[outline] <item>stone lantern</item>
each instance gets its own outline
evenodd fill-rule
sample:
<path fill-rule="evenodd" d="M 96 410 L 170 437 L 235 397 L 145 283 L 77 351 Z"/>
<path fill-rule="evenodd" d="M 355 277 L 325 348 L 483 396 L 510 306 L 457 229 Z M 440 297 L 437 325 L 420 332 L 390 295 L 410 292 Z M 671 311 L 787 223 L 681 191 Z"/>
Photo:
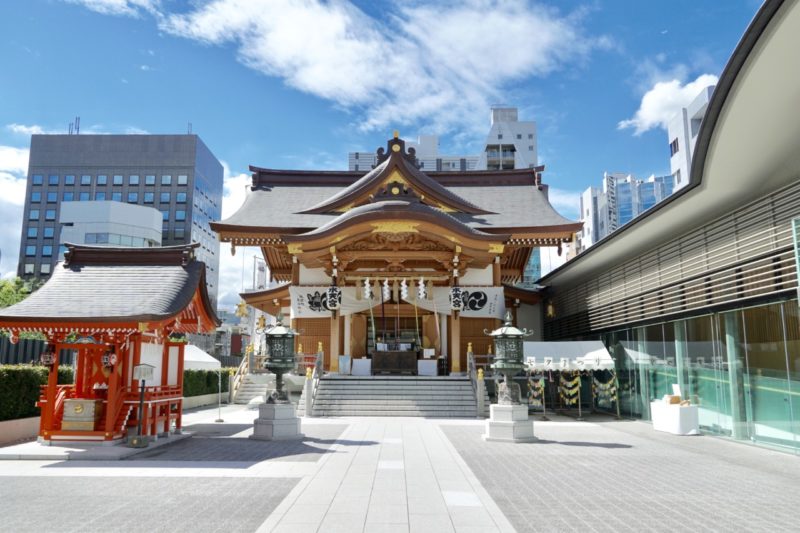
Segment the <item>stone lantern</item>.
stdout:
<path fill-rule="evenodd" d="M 528 410 L 527 405 L 520 405 L 520 390 L 519 385 L 513 382 L 513 376 L 525 368 L 523 361 L 523 338 L 532 334 L 526 329 L 521 330 L 513 325 L 512 313 L 507 312 L 504 324 L 499 328 L 491 332 L 485 329 L 485 334 L 492 336 L 496 351 L 495 362 L 490 366 L 493 370 L 503 375 L 503 380 L 498 389 L 498 403 L 490 406 L 491 417 L 486 423 L 486 432 L 483 436 L 484 440 L 491 441 L 518 442 L 531 442 L 535 440 L 533 433 L 533 422 L 528 420 Z"/>
<path fill-rule="evenodd" d="M 276 319 L 276 324 L 265 331 L 265 339 L 267 351 L 267 358 L 264 366 L 276 375 L 276 393 L 268 399 L 268 403 L 289 403 L 288 398 L 283 386 L 283 374 L 295 368 L 295 361 L 294 340 L 297 332 L 282 324 L 282 316 L 280 312 Z"/>
<path fill-rule="evenodd" d="M 485 329 L 484 333 L 492 337 L 496 352 L 495 361 L 490 367 L 503 376 L 503 381 L 498 392 L 498 403 L 502 405 L 512 405 L 520 403 L 520 394 L 519 385 L 513 383 L 513 376 L 526 368 L 523 362 L 523 338 L 532 334 L 526 329 L 521 330 L 513 325 L 511 312 L 509 310 L 506 315 L 504 324 L 499 328 L 491 332 Z"/>
<path fill-rule="evenodd" d="M 281 440 L 302 438 L 304 434 L 300 433 L 300 420 L 297 416 L 294 405 L 289 401 L 283 385 L 283 374 L 295 367 L 295 361 L 294 340 L 297 332 L 282 324 L 282 315 L 279 313 L 276 319 L 276 324 L 265 331 L 265 342 L 267 350 L 267 359 L 264 366 L 276 375 L 276 392 L 268 398 L 267 402 L 259 405 L 259 417 L 254 420 L 254 431 L 250 438 L 257 440 Z"/>

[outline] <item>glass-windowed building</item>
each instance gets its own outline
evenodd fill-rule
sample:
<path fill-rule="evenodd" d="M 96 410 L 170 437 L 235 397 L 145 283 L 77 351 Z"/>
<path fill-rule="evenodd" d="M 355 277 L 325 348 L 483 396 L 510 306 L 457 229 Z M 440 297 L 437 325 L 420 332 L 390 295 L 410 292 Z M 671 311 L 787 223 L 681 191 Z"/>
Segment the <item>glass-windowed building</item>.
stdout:
<path fill-rule="evenodd" d="M 160 241 L 163 246 L 200 242 L 196 256 L 207 265 L 206 277 L 210 296 L 214 302 L 218 291 L 219 243 L 209 226 L 209 221 L 220 219 L 223 184 L 223 167 L 197 135 L 82 135 L 32 135 L 18 274 L 29 279 L 48 278 L 59 257 L 58 250 L 62 243 L 60 217 L 63 205 L 70 202 L 117 202 L 147 206 L 160 212 Z"/>
<path fill-rule="evenodd" d="M 767 0 L 757 14 L 719 79 L 697 138 L 688 185 L 542 279 L 547 312 L 543 314 L 544 340 L 603 340 L 615 361 L 622 415 L 650 420 L 650 402 L 672 392 L 673 383 L 679 386 L 682 396 L 698 407 L 700 428 L 705 433 L 800 453 L 800 311 L 798 300 L 800 205 L 800 131 L 792 114 L 800 87 L 800 70 L 786 71 L 783 59 L 800 47 L 800 3 Z"/>

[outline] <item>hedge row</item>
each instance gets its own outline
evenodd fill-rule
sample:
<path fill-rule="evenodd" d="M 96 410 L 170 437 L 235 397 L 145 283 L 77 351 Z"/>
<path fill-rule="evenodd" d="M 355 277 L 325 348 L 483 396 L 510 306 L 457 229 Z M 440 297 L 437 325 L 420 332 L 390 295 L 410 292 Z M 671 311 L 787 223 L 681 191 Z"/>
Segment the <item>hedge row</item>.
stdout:
<path fill-rule="evenodd" d="M 39 410 L 35 405 L 39 398 L 41 386 L 46 385 L 48 377 L 48 368 L 41 366 L 19 365 L 0 365 L 0 421 L 28 417 L 39 416 Z M 58 383 L 63 384 L 73 383 L 72 367 L 58 367 Z"/>
<path fill-rule="evenodd" d="M 41 386 L 47 383 L 48 369 L 43 366 L 17 365 L 0 365 L 0 421 L 39 416 L 39 409 L 35 405 L 39 398 Z M 199 370 L 185 370 L 184 375 L 184 397 L 195 396 L 217 392 L 218 380 L 217 371 Z M 68 366 L 59 367 L 58 384 L 73 384 L 72 368 Z M 228 378 L 230 371 L 226 367 L 222 372 L 222 392 L 228 392 Z"/>
<path fill-rule="evenodd" d="M 184 370 L 184 388 L 183 386 L 184 397 L 198 396 L 207 394 L 218 393 L 218 373 L 214 370 Z M 225 393 L 228 392 L 229 379 L 228 378 L 229 374 L 228 369 L 223 368 L 221 378 L 221 392 Z"/>

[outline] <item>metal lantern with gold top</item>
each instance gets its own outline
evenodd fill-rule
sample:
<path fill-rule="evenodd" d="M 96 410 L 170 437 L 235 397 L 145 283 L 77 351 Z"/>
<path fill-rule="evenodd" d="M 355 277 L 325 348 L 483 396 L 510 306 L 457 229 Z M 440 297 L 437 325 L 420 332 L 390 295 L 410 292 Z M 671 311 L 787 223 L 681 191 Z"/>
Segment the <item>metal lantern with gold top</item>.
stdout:
<path fill-rule="evenodd" d="M 525 329 L 521 330 L 514 326 L 511 312 L 507 312 L 504 324 L 499 328 L 491 332 L 484 329 L 484 333 L 492 337 L 495 346 L 496 356 L 491 368 L 505 377 L 498 391 L 498 403 L 507 405 L 519 403 L 520 393 L 519 386 L 510 380 L 513 376 L 526 368 L 523 362 L 523 338 L 533 333 Z"/>
<path fill-rule="evenodd" d="M 283 374 L 293 369 L 295 364 L 294 340 L 297 332 L 282 324 L 283 316 L 280 312 L 276 318 L 276 324 L 265 332 L 267 355 L 265 367 L 276 375 L 276 394 L 267 401 L 271 403 L 288 403 L 288 398 L 283 386 Z"/>

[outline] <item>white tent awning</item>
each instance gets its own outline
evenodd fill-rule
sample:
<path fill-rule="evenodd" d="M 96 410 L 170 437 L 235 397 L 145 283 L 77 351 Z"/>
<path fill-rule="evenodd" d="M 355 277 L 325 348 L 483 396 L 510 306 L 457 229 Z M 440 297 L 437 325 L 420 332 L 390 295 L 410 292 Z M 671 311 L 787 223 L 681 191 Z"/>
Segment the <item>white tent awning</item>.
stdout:
<path fill-rule="evenodd" d="M 221 362 L 195 345 L 187 344 L 184 348 L 184 370 L 216 370 L 221 368 Z"/>

